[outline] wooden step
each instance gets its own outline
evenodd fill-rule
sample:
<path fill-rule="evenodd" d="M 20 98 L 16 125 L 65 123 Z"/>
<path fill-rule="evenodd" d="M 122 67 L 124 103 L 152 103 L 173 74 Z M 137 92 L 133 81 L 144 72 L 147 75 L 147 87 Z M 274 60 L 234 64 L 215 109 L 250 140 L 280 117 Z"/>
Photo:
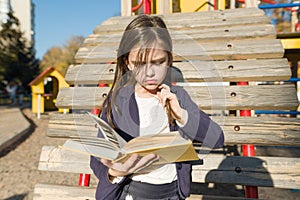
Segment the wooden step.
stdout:
<path fill-rule="evenodd" d="M 296 96 L 296 90 L 294 85 L 251 85 L 247 86 L 186 86 L 184 87 L 197 105 L 204 110 L 243 110 L 247 109 L 254 110 L 295 110 L 298 105 L 298 100 Z M 73 88 L 61 88 L 56 101 L 56 106 L 59 108 L 84 109 L 101 108 L 103 102 L 110 88 L 108 87 L 77 87 Z"/>
<path fill-rule="evenodd" d="M 234 145 L 248 143 L 256 145 L 291 146 L 300 146 L 300 138 L 299 134 L 300 126 L 300 122 L 299 118 L 275 117 L 239 117 L 217 116 L 210 117 L 221 126 L 225 135 L 225 144 Z M 92 135 L 94 136 L 98 134 L 98 128 L 95 127 L 95 123 L 85 114 L 57 114 L 59 113 L 51 115 L 47 131 L 47 136 L 52 137 L 59 137 L 68 138 L 72 136 L 83 136 Z"/>
<path fill-rule="evenodd" d="M 202 165 L 193 165 L 192 176 L 192 182 L 209 183 L 222 183 L 259 186 L 270 187 L 287 188 L 300 189 L 300 158 L 274 157 L 259 157 L 227 156 L 208 153 L 210 152 L 205 149 L 199 152 L 199 157 L 204 160 Z M 91 173 L 91 170 L 89 166 L 89 156 L 77 153 L 76 153 L 51 146 L 44 146 L 40 157 L 39 170 L 57 171 L 70 172 Z"/>
<path fill-rule="evenodd" d="M 174 62 L 173 64 L 174 68 L 171 68 L 171 75 L 175 80 L 171 82 L 179 82 L 183 80 L 186 82 L 219 82 L 256 81 L 278 81 L 289 80 L 291 76 L 291 71 L 287 61 L 284 57 L 283 59 L 270 59 L 248 60 L 220 61 L 205 61 L 183 62 Z M 78 84 L 88 84 L 109 83 L 113 82 L 116 64 L 84 64 L 70 66 L 65 77 L 66 81 L 71 85 Z"/>

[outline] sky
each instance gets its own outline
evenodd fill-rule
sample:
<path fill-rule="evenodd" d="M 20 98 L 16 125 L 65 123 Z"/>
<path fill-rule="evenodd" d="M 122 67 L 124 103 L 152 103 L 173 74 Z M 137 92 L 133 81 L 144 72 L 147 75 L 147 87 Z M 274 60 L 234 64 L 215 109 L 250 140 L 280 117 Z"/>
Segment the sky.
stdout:
<path fill-rule="evenodd" d="M 113 16 L 119 16 L 121 11 L 120 4 L 121 0 L 32 0 L 35 5 L 35 45 L 37 58 L 42 59 L 43 55 L 47 52 L 47 50 L 54 46 L 63 46 L 73 36 L 81 36 L 86 37 L 93 32 L 94 28 L 102 22 Z"/>

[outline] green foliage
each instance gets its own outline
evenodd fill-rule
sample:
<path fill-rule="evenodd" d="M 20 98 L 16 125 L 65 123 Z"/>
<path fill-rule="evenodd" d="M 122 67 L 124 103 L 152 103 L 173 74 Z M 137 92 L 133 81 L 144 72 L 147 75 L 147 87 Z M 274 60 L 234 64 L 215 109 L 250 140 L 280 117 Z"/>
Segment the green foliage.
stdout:
<path fill-rule="evenodd" d="M 5 80 L 11 80 L 15 79 L 21 81 L 24 86 L 27 86 L 29 82 L 37 76 L 39 72 L 38 61 L 35 57 L 35 52 L 33 47 L 25 38 L 23 33 L 20 29 L 19 21 L 11 12 L 8 15 L 9 18 L 7 22 L 2 24 L 0 31 L 0 81 Z"/>

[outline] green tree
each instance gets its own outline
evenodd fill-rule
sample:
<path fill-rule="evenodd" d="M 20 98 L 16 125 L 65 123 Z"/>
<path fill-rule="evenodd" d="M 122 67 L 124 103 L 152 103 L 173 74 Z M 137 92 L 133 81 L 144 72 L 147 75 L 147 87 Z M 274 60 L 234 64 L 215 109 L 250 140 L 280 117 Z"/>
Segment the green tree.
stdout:
<path fill-rule="evenodd" d="M 23 33 L 20 29 L 19 21 L 11 11 L 8 15 L 8 22 L 1 24 L 0 37 L 0 79 L 10 80 L 16 79 L 22 82 L 23 86 L 27 86 L 29 82 L 37 76 L 39 72 L 38 61 L 35 57 L 35 52 L 32 44 L 30 44 L 25 38 Z"/>
<path fill-rule="evenodd" d="M 54 67 L 64 75 L 66 74 L 67 69 L 71 64 L 75 64 L 75 58 L 74 58 L 77 51 L 82 45 L 84 40 L 84 36 L 72 36 L 67 42 L 65 45 L 61 46 L 55 46 L 49 49 L 44 55 L 40 64 L 40 69 L 44 70 L 49 67 Z"/>

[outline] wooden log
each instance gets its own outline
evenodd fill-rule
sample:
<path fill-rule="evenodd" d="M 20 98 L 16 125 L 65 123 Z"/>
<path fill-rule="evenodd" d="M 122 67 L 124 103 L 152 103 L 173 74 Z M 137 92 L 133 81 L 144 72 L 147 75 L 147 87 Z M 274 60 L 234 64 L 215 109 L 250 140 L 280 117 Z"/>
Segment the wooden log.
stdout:
<path fill-rule="evenodd" d="M 277 81 L 288 80 L 291 76 L 291 71 L 287 59 L 260 59 L 258 60 L 245 60 L 223 61 L 206 61 L 184 62 L 174 62 L 173 65 L 182 75 L 182 79 L 186 82 L 222 82 L 255 81 Z M 65 79 L 70 85 L 77 84 L 88 84 L 109 83 L 113 82 L 116 64 L 80 64 L 80 65 L 69 66 Z M 172 69 L 171 76 L 175 78 L 178 72 L 178 71 Z"/>
<path fill-rule="evenodd" d="M 95 194 L 96 188 L 90 187 L 84 187 L 66 186 L 62 185 L 44 184 L 37 184 L 34 189 L 34 191 L 33 200 L 94 200 L 95 198 Z M 253 199 L 242 197 L 217 196 L 205 195 L 200 195 L 194 194 L 187 198 L 187 200 L 242 200 L 251 200 Z"/>
<path fill-rule="evenodd" d="M 225 144 L 230 145 L 237 145 L 247 143 L 266 146 L 300 146 L 300 138 L 299 134 L 300 130 L 300 121 L 298 118 L 276 117 L 246 117 L 211 116 L 211 118 L 221 126 L 225 135 Z M 88 120 L 85 120 L 86 116 L 85 114 L 53 114 L 50 119 L 47 131 L 47 136 L 52 137 L 60 137 L 67 138 L 74 136 L 97 135 L 98 131 L 93 122 Z"/>
<path fill-rule="evenodd" d="M 95 196 L 96 188 L 84 187 L 66 186 L 62 185 L 44 184 L 37 184 L 34 189 L 33 200 L 95 200 Z"/>
<path fill-rule="evenodd" d="M 78 173 L 93 174 L 92 170 L 90 169 L 89 164 L 90 156 L 78 153 L 72 151 L 68 151 L 54 146 L 43 146 L 42 149 L 40 157 L 38 169 L 40 170 L 49 171 L 59 171 L 73 173 Z"/>
<path fill-rule="evenodd" d="M 197 165 L 193 166 L 192 174 L 192 178 L 193 182 L 208 182 L 221 183 L 236 184 L 258 186 L 268 187 L 285 188 L 291 188 L 300 189 L 300 158 L 272 157 L 253 157 L 233 156 L 225 157 L 209 155 L 204 157 L 204 165 Z"/>
<path fill-rule="evenodd" d="M 225 196 L 209 195 L 202 195 L 192 194 L 191 196 L 186 199 L 187 200 L 197 200 L 201 199 L 206 200 L 255 200 L 255 199 L 243 197 L 237 197 L 229 196 Z"/>
<path fill-rule="evenodd" d="M 174 42 L 182 40 L 187 40 L 192 38 L 195 41 L 203 43 L 212 42 L 220 42 L 232 40 L 245 39 L 254 39 L 258 40 L 263 39 L 276 39 L 276 33 L 273 25 L 269 24 L 261 24 L 263 25 L 251 26 L 242 26 L 226 27 L 206 28 L 196 29 L 198 28 L 179 30 L 169 30 L 172 39 Z M 85 40 L 83 46 L 87 46 L 108 45 L 115 45 L 119 44 L 122 36 L 123 32 L 120 32 L 112 34 L 106 34 L 102 33 L 89 35 Z"/>
<path fill-rule="evenodd" d="M 199 43 L 193 40 L 179 41 L 178 43 L 174 43 L 173 54 L 174 52 L 174 61 L 201 60 L 231 60 L 252 59 L 275 58 L 282 58 L 284 51 L 281 44 L 280 40 L 274 39 L 268 39 L 264 40 L 261 40 L 258 42 L 254 40 L 237 40 L 225 42 L 207 43 Z M 81 47 L 76 54 L 75 58 L 77 63 L 102 63 L 115 62 L 117 57 L 117 51 L 118 47 L 115 45 L 106 46 L 102 46 L 98 45 L 93 47 Z"/>
<path fill-rule="evenodd" d="M 245 109 L 256 110 L 295 110 L 298 105 L 298 101 L 296 96 L 295 87 L 292 85 L 262 85 L 252 86 L 186 86 L 184 87 L 195 102 L 202 110 L 241 110 Z M 56 101 L 56 106 L 60 108 L 85 109 L 101 108 L 103 102 L 106 97 L 110 87 L 103 87 L 99 88 L 95 87 L 77 87 L 75 88 L 61 88 Z"/>
<path fill-rule="evenodd" d="M 251 18 L 261 16 L 265 16 L 265 14 L 261 9 L 255 8 L 238 8 L 236 9 L 217 10 L 211 11 L 195 12 L 177 13 L 158 15 L 152 14 L 152 16 L 159 16 L 165 20 L 166 22 L 173 21 L 175 22 L 179 20 L 190 20 L 191 18 L 196 19 L 196 18 L 205 20 L 218 18 L 223 19 L 224 17 L 229 18 Z M 131 20 L 135 18 L 137 16 L 115 16 L 106 20 L 99 25 L 103 25 L 122 24 L 128 24 Z"/>
<path fill-rule="evenodd" d="M 239 17 L 237 12 L 235 16 L 231 16 L 220 13 L 214 16 L 208 15 L 199 17 L 199 13 L 188 14 L 184 13 L 180 14 L 177 18 L 175 14 L 169 15 L 165 15 L 161 16 L 167 25 L 168 29 L 181 30 L 195 28 L 221 27 L 240 26 L 242 25 L 247 26 L 251 26 L 261 24 L 270 24 L 269 19 L 264 15 L 258 14 L 260 15 L 250 17 L 244 14 L 239 13 Z M 103 33 L 113 33 L 120 32 L 124 31 L 126 27 L 135 17 L 134 15 L 133 17 L 125 18 L 119 21 L 119 23 L 112 23 L 104 22 L 96 27 L 93 32 L 96 34 Z M 209 14 L 214 12 L 206 12 Z"/>
<path fill-rule="evenodd" d="M 254 157 L 232 156 L 228 157 L 221 155 L 210 154 L 205 150 L 206 154 L 200 152 L 199 156 L 203 159 L 203 165 L 193 165 L 192 176 L 192 182 L 211 183 L 225 183 L 232 184 L 251 185 L 268 187 L 289 188 L 300 189 L 300 158 L 272 157 Z M 39 166 L 40 170 L 58 171 L 69 172 L 75 172 L 86 173 L 90 172 L 89 163 L 89 156 L 81 157 L 83 156 L 76 156 L 73 152 L 60 149 L 54 147 L 46 146 L 42 150 Z"/>

